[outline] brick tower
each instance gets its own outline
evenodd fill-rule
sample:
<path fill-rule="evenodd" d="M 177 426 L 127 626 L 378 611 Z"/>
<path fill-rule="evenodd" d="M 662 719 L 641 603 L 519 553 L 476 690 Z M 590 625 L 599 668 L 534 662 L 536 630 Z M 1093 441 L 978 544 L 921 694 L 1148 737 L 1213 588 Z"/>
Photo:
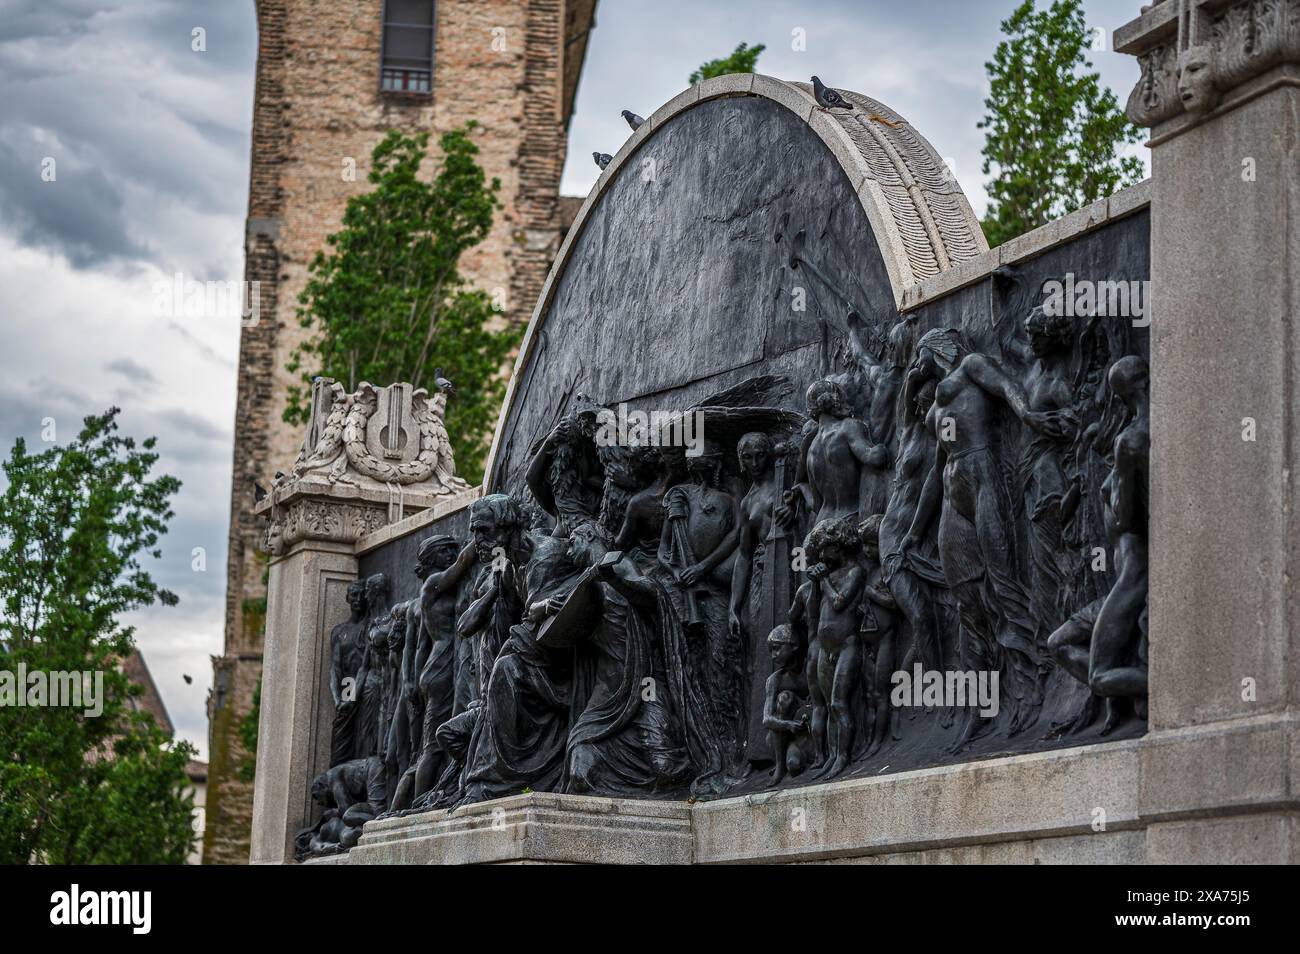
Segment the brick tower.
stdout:
<path fill-rule="evenodd" d="M 500 178 L 502 206 L 489 237 L 461 261 L 465 277 L 489 292 L 505 289 L 508 321 L 524 322 L 530 314 L 567 224 L 559 193 L 568 126 L 597 0 L 255 0 L 259 32 L 244 280 L 259 283 L 257 320 L 245 322 L 240 344 L 223 655 L 214 658 L 214 682 L 209 704 L 210 763 L 204 863 L 245 863 L 248 858 L 253 786 L 239 777 L 246 754 L 238 732 L 260 680 L 265 599 L 265 557 L 259 552 L 260 528 L 253 514 L 255 480 L 267 486 L 276 470 L 288 470 L 302 434 L 281 420 L 291 376 L 284 364 L 305 333 L 295 315 L 297 296 L 306 283 L 308 263 L 340 223 L 347 199 L 365 190 L 370 151 L 388 130 L 446 132 L 472 119 L 480 124 L 476 138 L 486 175 Z M 355 176 L 344 175 L 350 160 L 355 162 Z"/>

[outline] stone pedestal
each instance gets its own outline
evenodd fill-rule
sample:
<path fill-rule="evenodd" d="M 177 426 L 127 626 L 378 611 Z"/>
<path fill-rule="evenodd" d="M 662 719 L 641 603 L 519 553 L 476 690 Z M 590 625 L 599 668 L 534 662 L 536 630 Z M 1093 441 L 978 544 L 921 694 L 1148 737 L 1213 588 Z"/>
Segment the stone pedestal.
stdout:
<path fill-rule="evenodd" d="M 532 793 L 467 806 L 451 812 L 440 811 L 367 823 L 359 845 L 346 855 L 320 860 L 355 864 L 443 864 L 456 865 L 497 863 L 689 864 L 692 857 L 691 806 L 685 803 Z"/>
<path fill-rule="evenodd" d="M 283 863 L 291 858 L 294 833 L 307 825 L 312 811 L 309 791 L 312 778 L 329 766 L 333 701 L 329 689 L 330 627 L 347 616 L 346 589 L 357 574 L 357 562 L 349 544 L 305 539 L 271 562 L 268 583 L 268 615 L 265 642 L 250 857 L 252 863 Z"/>

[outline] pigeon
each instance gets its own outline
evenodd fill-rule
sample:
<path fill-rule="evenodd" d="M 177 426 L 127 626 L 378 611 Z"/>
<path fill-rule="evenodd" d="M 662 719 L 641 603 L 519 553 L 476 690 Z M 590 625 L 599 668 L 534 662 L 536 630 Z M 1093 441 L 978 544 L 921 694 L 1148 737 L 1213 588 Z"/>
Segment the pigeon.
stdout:
<path fill-rule="evenodd" d="M 834 89 L 825 86 L 819 78 L 815 75 L 811 77 L 814 89 L 814 94 L 817 104 L 825 110 L 834 109 L 845 109 L 852 111 L 854 107 L 850 104 Z"/>
<path fill-rule="evenodd" d="M 182 678 L 188 686 L 193 683 L 193 678 L 187 674 L 183 674 Z"/>
<path fill-rule="evenodd" d="M 254 491 L 255 503 L 259 503 L 267 496 L 267 491 L 258 483 L 254 480 Z"/>
<path fill-rule="evenodd" d="M 645 122 L 644 118 L 626 109 L 621 111 L 621 115 L 634 132 Z"/>
<path fill-rule="evenodd" d="M 612 160 L 613 157 L 609 154 L 597 152 L 593 152 L 593 158 L 597 166 L 603 171 Z"/>
<path fill-rule="evenodd" d="M 455 389 L 451 381 L 443 376 L 442 368 L 435 368 L 435 384 L 438 388 L 446 393 L 454 393 Z"/>

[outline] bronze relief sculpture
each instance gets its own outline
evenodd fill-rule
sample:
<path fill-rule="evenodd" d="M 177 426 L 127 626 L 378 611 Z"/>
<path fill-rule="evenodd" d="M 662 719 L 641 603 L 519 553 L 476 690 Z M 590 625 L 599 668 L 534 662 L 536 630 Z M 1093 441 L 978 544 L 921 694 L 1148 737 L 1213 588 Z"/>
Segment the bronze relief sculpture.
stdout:
<path fill-rule="evenodd" d="M 1099 331 L 1098 320 L 1053 316 L 1041 305 L 1020 310 L 992 338 L 907 317 L 874 329 L 851 313 L 841 349 L 847 368 L 824 367 L 804 384 L 806 415 L 791 410 L 772 376 L 750 379 L 672 414 L 701 414 L 704 442 L 691 448 L 660 439 L 612 445 L 598 436 L 605 409 L 579 393 L 533 448 L 518 486 L 477 499 L 468 510 L 468 537 L 433 531 L 416 551 L 417 596 L 391 604 L 389 580 L 377 574 L 349 589 L 350 618 L 331 632 L 332 766 L 313 787 L 325 817 L 299 837 L 303 854 L 340 850 L 355 842 L 364 821 L 382 814 L 445 808 L 530 790 L 638 797 L 713 797 L 1020 748 L 1041 741 L 1140 725 L 1145 720 L 1148 406 L 1146 365 L 1122 333 Z M 1108 568 L 1089 579 L 1088 559 L 1102 547 Z"/>

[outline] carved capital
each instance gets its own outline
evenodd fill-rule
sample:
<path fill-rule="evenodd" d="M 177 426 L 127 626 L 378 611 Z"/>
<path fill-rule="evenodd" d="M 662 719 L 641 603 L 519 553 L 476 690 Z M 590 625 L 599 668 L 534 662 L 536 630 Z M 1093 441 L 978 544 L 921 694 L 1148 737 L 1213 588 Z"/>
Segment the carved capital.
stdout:
<path fill-rule="evenodd" d="M 302 478 L 279 481 L 257 506 L 256 513 L 269 519 L 263 547 L 272 556 L 281 555 L 295 544 L 307 540 L 354 544 L 364 537 L 406 517 L 439 505 L 448 499 L 445 494 L 422 492 L 399 486 L 370 486 L 349 482 L 332 482 L 322 475 L 314 474 Z"/>
<path fill-rule="evenodd" d="M 263 548 L 274 557 L 280 555 L 297 543 L 308 540 L 351 544 L 390 523 L 388 502 L 364 500 L 347 500 L 331 495 L 295 487 L 275 502 L 265 501 L 259 512 L 264 512 L 270 517 Z"/>
<path fill-rule="evenodd" d="M 1300 63 L 1300 0 L 1162 0 L 1143 8 L 1142 17 L 1115 31 L 1115 50 L 1137 57 L 1142 75 L 1127 101 L 1127 114 L 1132 121 L 1144 127 L 1155 127 L 1185 115 L 1194 117 L 1210 114 L 1227 94 L 1270 69 L 1286 63 Z"/>

